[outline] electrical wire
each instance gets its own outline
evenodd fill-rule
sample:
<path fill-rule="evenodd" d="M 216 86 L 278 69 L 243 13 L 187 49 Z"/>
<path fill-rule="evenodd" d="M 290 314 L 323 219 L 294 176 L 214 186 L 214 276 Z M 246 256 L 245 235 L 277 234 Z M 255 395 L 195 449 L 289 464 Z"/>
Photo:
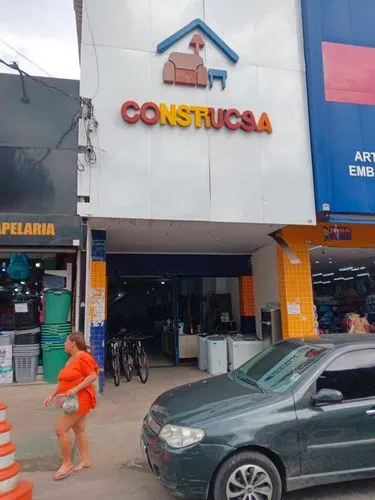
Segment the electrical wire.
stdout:
<path fill-rule="evenodd" d="M 73 116 L 71 123 L 67 129 L 61 136 L 57 142 L 54 148 L 48 148 L 45 154 L 39 159 L 35 161 L 31 167 L 31 169 L 35 168 L 38 164 L 43 163 L 51 153 L 53 149 L 54 150 L 55 150 L 59 149 L 64 140 L 73 129 L 78 125 L 81 113 L 81 110 L 78 110 Z"/>
<path fill-rule="evenodd" d="M 98 123 L 95 117 L 94 112 L 94 107 L 91 99 L 84 98 L 83 101 L 82 120 L 85 131 L 86 142 L 85 153 L 85 161 L 90 164 L 95 164 L 97 160 L 97 156 L 91 138 L 92 133 L 96 132 L 98 127 Z"/>
<path fill-rule="evenodd" d="M 77 167 L 78 171 L 83 172 L 86 170 L 84 165 L 78 157 L 77 162 Z"/>
<path fill-rule="evenodd" d="M 100 81 L 99 62 L 97 48 L 95 41 L 89 13 L 88 10 L 86 1 L 83 2 L 85 8 L 85 12 L 87 19 L 89 29 L 92 41 L 94 52 L 96 64 L 96 68 L 97 86 L 96 90 L 92 98 L 90 99 L 95 99 L 99 91 L 100 85 Z"/>
<path fill-rule="evenodd" d="M 65 91 L 38 78 L 31 75 L 20 68 L 17 63 L 13 62 L 14 63 L 8 63 L 2 59 L 0 59 L 0 63 L 8 68 L 18 72 L 24 76 L 28 78 L 34 82 L 44 87 L 57 92 L 62 95 L 66 97 L 74 100 L 80 102 L 82 101 L 80 97 L 72 95 Z"/>
<path fill-rule="evenodd" d="M 53 76 L 47 71 L 42 67 L 34 61 L 28 57 L 20 51 L 11 45 L 2 38 L 0 36 L 0 41 L 10 49 L 15 52 L 27 61 L 51 78 L 53 78 Z"/>
<path fill-rule="evenodd" d="M 20 68 L 16 62 L 8 63 L 2 59 L 0 59 L 0 63 L 12 70 L 17 71 L 22 79 L 24 96 L 23 98 L 23 102 L 29 102 L 23 80 L 24 77 L 26 77 L 33 81 L 33 82 L 58 93 L 77 102 L 87 110 L 81 114 L 81 110 L 77 111 L 73 117 L 72 122 L 69 127 L 59 140 L 54 149 L 58 149 L 67 135 L 77 126 L 81 116 L 84 126 L 86 139 L 87 143 L 85 147 L 85 161 L 89 164 L 95 164 L 97 160 L 96 150 L 100 151 L 100 148 L 94 147 L 91 138 L 91 134 L 97 130 L 98 126 L 98 122 L 95 117 L 94 112 L 94 107 L 92 103 L 92 99 L 83 98 L 74 96 L 59 88 L 31 75 Z M 50 147 L 43 156 L 33 164 L 32 168 L 46 160 L 52 150 Z M 99 90 L 99 78 L 98 63 L 97 66 L 98 85 L 94 97 L 96 96 Z M 82 167 L 85 168 L 81 161 L 78 165 L 78 169 L 82 171 Z M 96 56 L 97 58 L 96 47 L 94 43 Z"/>

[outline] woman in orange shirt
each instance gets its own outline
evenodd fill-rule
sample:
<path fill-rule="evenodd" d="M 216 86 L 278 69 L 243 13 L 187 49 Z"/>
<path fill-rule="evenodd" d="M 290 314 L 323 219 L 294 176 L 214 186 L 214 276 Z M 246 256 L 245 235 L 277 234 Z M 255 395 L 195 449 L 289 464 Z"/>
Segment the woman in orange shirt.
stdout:
<path fill-rule="evenodd" d="M 54 480 L 60 480 L 65 478 L 73 472 L 78 472 L 91 466 L 88 454 L 88 441 L 86 431 L 86 416 L 96 405 L 95 389 L 93 383 L 97 380 L 98 374 L 98 366 L 91 354 L 89 353 L 82 334 L 78 333 L 73 333 L 67 337 L 65 344 L 65 350 L 70 356 L 65 366 L 60 372 L 58 378 L 59 383 L 56 389 L 47 398 L 43 403 L 47 407 L 56 396 L 72 397 L 77 396 L 79 407 L 75 413 L 61 415 L 56 426 L 56 433 L 61 450 L 62 458 L 62 464 L 58 471 L 54 474 Z M 76 467 L 73 466 L 71 453 L 71 443 L 69 435 L 70 429 L 74 431 L 76 439 L 81 457 L 81 463 Z"/>

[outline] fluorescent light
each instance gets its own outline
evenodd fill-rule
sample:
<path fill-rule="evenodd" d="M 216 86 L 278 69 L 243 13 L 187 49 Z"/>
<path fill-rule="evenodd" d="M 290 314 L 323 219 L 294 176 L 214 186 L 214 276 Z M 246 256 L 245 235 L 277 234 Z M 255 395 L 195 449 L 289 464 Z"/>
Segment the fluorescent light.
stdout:
<path fill-rule="evenodd" d="M 320 261 L 316 261 L 315 264 L 320 264 Z"/>
<path fill-rule="evenodd" d="M 354 272 L 358 271 L 361 269 L 359 267 L 355 268 L 353 267 L 351 270 Z"/>
<path fill-rule="evenodd" d="M 351 267 L 340 268 L 339 271 L 343 272 L 347 271 L 351 271 L 353 268 L 353 266 L 349 266 Z"/>
<path fill-rule="evenodd" d="M 311 276 L 316 277 L 322 276 L 322 273 L 316 273 Z"/>
<path fill-rule="evenodd" d="M 370 273 L 361 273 L 357 274 L 357 277 L 361 277 L 370 276 Z"/>
<path fill-rule="evenodd" d="M 360 267 L 359 270 L 365 270 L 366 268 L 366 266 L 362 266 L 364 267 Z"/>
<path fill-rule="evenodd" d="M 322 277 L 327 277 L 334 276 L 334 273 L 327 273 L 322 275 L 324 276 Z"/>
<path fill-rule="evenodd" d="M 342 277 L 338 277 L 333 279 L 335 280 L 333 281 L 341 281 L 345 279 Z"/>
<path fill-rule="evenodd" d="M 312 283 L 315 285 L 322 284 L 322 281 L 318 281 L 316 282 Z"/>
<path fill-rule="evenodd" d="M 323 281 L 322 284 L 330 284 L 331 282 L 331 280 L 327 280 L 329 281 Z"/>
<path fill-rule="evenodd" d="M 349 278 L 344 278 L 344 281 L 354 280 L 354 277 L 347 277 Z"/>

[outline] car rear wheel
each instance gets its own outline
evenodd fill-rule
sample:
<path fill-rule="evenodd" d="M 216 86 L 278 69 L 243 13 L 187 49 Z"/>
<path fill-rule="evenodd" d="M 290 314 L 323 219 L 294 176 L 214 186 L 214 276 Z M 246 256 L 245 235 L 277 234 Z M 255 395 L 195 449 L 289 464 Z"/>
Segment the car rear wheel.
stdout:
<path fill-rule="evenodd" d="M 276 467 L 270 459 L 260 453 L 244 451 L 233 456 L 222 465 L 217 474 L 213 485 L 212 496 L 213 500 L 280 500 L 282 495 L 282 483 L 280 475 Z"/>

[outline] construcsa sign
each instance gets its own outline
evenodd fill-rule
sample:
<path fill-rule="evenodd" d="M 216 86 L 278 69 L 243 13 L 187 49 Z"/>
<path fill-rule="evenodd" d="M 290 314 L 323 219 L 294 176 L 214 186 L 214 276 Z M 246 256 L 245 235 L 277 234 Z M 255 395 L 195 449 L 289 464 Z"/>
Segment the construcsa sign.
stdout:
<path fill-rule="evenodd" d="M 174 104 L 168 105 L 164 103 L 157 104 L 153 102 L 146 102 L 141 105 L 134 101 L 130 100 L 123 103 L 121 110 L 121 115 L 124 121 L 129 124 L 135 124 L 141 121 L 145 124 L 151 126 L 156 124 L 182 127 L 188 127 L 193 125 L 197 128 L 216 129 L 220 129 L 225 128 L 232 131 L 241 130 L 245 132 L 272 133 L 272 125 L 268 115 L 265 111 L 256 117 L 251 110 L 240 111 L 234 108 L 226 109 L 201 106 L 193 106 L 185 104 L 178 105 Z"/>

